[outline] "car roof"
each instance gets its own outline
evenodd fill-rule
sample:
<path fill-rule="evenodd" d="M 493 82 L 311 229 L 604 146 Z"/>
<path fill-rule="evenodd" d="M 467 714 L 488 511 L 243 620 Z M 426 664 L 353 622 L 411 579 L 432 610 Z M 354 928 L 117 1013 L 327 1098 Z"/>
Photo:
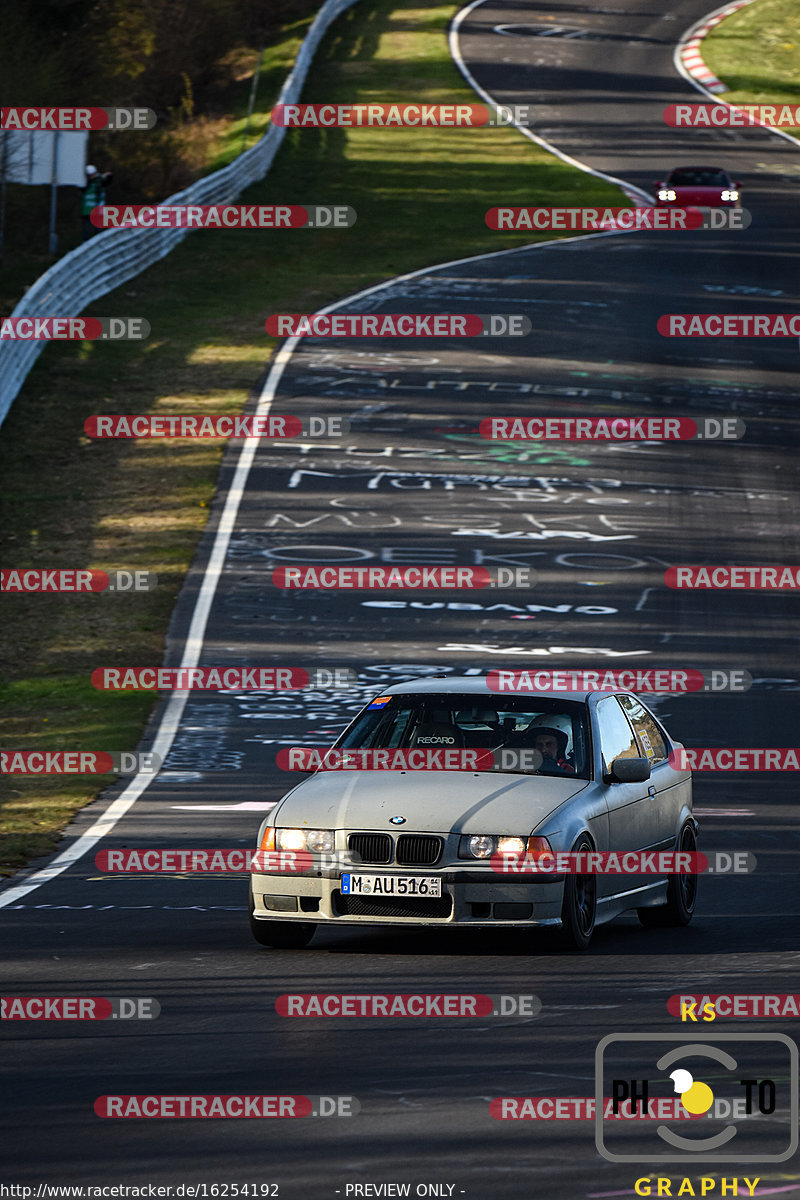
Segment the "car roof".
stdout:
<path fill-rule="evenodd" d="M 469 693 L 488 696 L 508 695 L 542 699 L 552 699 L 568 701 L 587 701 L 589 697 L 598 693 L 592 690 L 582 691 L 531 691 L 527 689 L 516 691 L 508 691 L 504 689 L 502 693 L 493 690 L 488 687 L 486 676 L 448 676 L 442 677 L 427 677 L 409 681 L 396 685 L 386 685 L 381 694 L 391 695 L 412 693 L 421 694 Z M 618 689 L 621 694 L 625 689 Z"/>

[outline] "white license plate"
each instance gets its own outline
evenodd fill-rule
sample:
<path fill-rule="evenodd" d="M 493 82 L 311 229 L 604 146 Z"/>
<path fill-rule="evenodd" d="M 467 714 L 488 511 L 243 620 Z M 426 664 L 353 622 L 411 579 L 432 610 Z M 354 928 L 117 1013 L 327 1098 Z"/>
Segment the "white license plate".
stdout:
<path fill-rule="evenodd" d="M 341 893 L 351 895 L 370 895 L 409 896 L 433 898 L 441 898 L 441 881 L 439 877 L 389 875 L 379 874 L 360 874 L 344 873 L 341 877 Z"/>

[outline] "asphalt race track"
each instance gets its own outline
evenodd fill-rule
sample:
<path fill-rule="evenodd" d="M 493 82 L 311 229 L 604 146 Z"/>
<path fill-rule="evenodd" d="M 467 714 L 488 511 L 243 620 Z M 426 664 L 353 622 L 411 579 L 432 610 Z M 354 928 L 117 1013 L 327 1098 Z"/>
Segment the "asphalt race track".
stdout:
<path fill-rule="evenodd" d="M 456 41 L 469 73 L 497 102 L 534 104 L 537 133 L 564 153 L 645 191 L 678 163 L 718 163 L 739 180 L 752 223 L 746 231 L 600 234 L 495 254 L 487 229 L 487 256 L 433 268 L 341 303 L 340 311 L 526 313 L 534 330 L 524 339 L 301 340 L 269 375 L 260 403 L 276 413 L 348 417 L 350 433 L 301 444 L 261 443 L 246 478 L 208 618 L 199 664 L 354 668 L 357 687 L 309 693 L 192 693 L 161 773 L 97 846 L 46 882 L 18 877 L 0 892 L 8 993 L 156 997 L 162 1008 L 157 1022 L 21 1024 L 4 1029 L 4 1058 L 18 1078 L 4 1093 L 6 1177 L 31 1182 L 276 1182 L 282 1197 L 345 1197 L 347 1184 L 454 1184 L 454 1198 L 631 1196 L 638 1176 L 760 1176 L 759 1188 L 790 1196 L 800 1191 L 796 1162 L 672 1167 L 607 1161 L 595 1150 L 593 1121 L 495 1121 L 489 1111 L 495 1096 L 593 1096 L 595 1047 L 608 1032 L 685 1033 L 666 1005 L 675 992 L 796 992 L 800 854 L 793 775 L 697 772 L 693 786 L 703 848 L 755 853 L 754 875 L 702 878 L 698 913 L 688 929 L 642 929 L 633 913 L 597 931 L 588 954 L 560 953 L 545 933 L 324 929 L 304 951 L 271 951 L 257 946 L 248 932 L 246 875 L 110 875 L 94 867 L 95 850 L 128 847 L 250 847 L 264 812 L 295 782 L 274 763 L 281 746 L 328 744 L 369 696 L 402 679 L 499 667 L 667 667 L 749 671 L 750 691 L 654 699 L 654 709 L 686 746 L 795 746 L 800 688 L 794 597 L 790 593 L 671 591 L 663 573 L 672 564 L 798 563 L 797 476 L 800 355 L 797 339 L 667 339 L 655 330 L 662 313 L 788 313 L 797 307 L 800 152 L 789 140 L 759 129 L 681 132 L 660 120 L 666 103 L 703 100 L 673 69 L 675 40 L 708 9 L 702 1 L 614 0 L 610 5 L 520 2 L 478 5 L 462 20 Z M 410 593 L 280 591 L 271 571 L 290 563 L 503 565 L 532 568 L 536 586 L 518 591 Z M 274 1012 L 282 992 L 534 992 L 543 1002 L 539 1016 L 470 1020 L 287 1019 Z M 264 1094 L 357 1096 L 358 1117 L 291 1121 L 102 1121 L 91 1107 L 100 1094 Z M 475 432 L 486 416 L 737 417 L 748 429 L 742 441 L 490 443 Z M 178 664 L 241 452 L 229 446 L 209 527 L 173 617 L 168 664 Z M 84 834 L 123 786 L 80 814 L 69 832 Z M 746 1032 L 793 1032 L 797 1021 L 751 1021 Z"/>

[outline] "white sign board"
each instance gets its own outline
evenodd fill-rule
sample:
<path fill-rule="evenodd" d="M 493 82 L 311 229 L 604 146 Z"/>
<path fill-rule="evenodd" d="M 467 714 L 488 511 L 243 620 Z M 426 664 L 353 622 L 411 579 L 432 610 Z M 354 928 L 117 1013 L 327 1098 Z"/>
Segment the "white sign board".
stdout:
<path fill-rule="evenodd" d="M 88 131 L 72 132 L 8 130 L 0 132 L 0 180 L 4 177 L 9 182 L 36 185 L 56 183 L 82 187 L 86 184 L 85 168 L 88 138 Z"/>

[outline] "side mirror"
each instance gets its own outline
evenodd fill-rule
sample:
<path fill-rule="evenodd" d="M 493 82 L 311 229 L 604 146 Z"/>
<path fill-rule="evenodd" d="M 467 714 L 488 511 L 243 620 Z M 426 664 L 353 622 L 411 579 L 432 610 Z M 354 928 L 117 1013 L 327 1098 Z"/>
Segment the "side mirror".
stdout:
<path fill-rule="evenodd" d="M 656 189 L 660 189 L 664 187 L 665 186 L 664 181 L 655 181 L 654 185 Z"/>
<path fill-rule="evenodd" d="M 611 765 L 610 779 L 612 782 L 629 783 L 643 782 L 649 779 L 651 775 L 650 761 L 646 757 L 616 758 Z"/>

